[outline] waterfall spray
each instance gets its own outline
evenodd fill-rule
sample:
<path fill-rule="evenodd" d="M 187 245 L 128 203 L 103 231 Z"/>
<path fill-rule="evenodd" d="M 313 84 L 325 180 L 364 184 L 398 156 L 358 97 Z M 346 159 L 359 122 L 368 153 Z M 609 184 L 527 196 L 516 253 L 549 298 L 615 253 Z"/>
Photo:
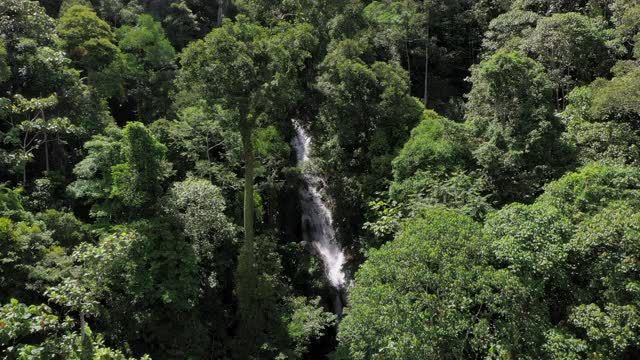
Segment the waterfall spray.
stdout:
<path fill-rule="evenodd" d="M 296 131 L 296 135 L 292 142 L 297 158 L 298 166 L 303 167 L 303 175 L 304 183 L 299 190 L 301 201 L 303 236 L 303 240 L 311 244 L 322 261 L 327 279 L 336 292 L 336 297 L 334 305 L 335 311 L 339 316 L 342 309 L 342 292 L 347 284 L 347 280 L 343 268 L 346 261 L 344 253 L 336 240 L 332 213 L 323 199 L 321 192 L 325 184 L 323 179 L 302 166 L 308 163 L 312 139 L 298 122 L 294 120 L 293 124 Z"/>

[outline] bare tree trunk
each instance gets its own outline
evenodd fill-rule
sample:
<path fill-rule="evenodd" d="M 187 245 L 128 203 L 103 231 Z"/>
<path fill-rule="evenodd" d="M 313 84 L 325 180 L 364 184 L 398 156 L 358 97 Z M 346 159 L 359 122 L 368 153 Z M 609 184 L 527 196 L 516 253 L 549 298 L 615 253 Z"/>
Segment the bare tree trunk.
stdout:
<path fill-rule="evenodd" d="M 46 130 L 45 129 L 44 136 L 45 156 L 46 171 L 48 175 L 50 169 L 49 164 L 49 158 L 48 139 L 48 134 Z M 43 109 L 40 109 L 41 115 L 44 122 L 46 123 L 45 114 Z"/>
<path fill-rule="evenodd" d="M 208 166 L 209 165 L 212 163 L 210 153 L 211 149 L 209 140 L 209 136 L 207 133 L 206 142 L 206 152 Z M 210 182 L 213 182 L 213 178 L 211 173 L 209 171 L 209 178 Z"/>
<path fill-rule="evenodd" d="M 225 0 L 218 0 L 217 22 L 217 26 L 220 27 L 222 26 L 222 21 L 224 16 Z"/>
<path fill-rule="evenodd" d="M 244 226 L 245 238 L 246 246 L 253 246 L 254 236 L 254 171 L 254 157 L 251 136 L 251 130 L 247 124 L 241 129 L 244 152 L 245 170 L 244 177 L 244 210 L 243 208 Z"/>
<path fill-rule="evenodd" d="M 423 0 L 423 9 L 426 21 L 425 25 L 426 29 L 425 46 L 425 64 L 424 87 L 423 102 L 426 108 L 428 102 L 428 84 L 429 72 L 430 50 L 430 21 L 431 15 L 430 13 L 431 9 L 432 1 Z"/>
<path fill-rule="evenodd" d="M 80 310 L 79 315 L 80 321 L 81 343 L 81 348 L 80 359 L 93 359 L 94 357 L 93 350 L 93 346 L 92 342 L 87 333 L 86 328 L 87 327 L 85 319 L 85 314 L 83 310 Z"/>
<path fill-rule="evenodd" d="M 244 199 L 243 210 L 244 240 L 238 258 L 236 287 L 240 319 L 238 327 L 238 350 L 239 358 L 248 359 L 253 354 L 258 354 L 258 337 L 264 326 L 260 320 L 258 303 L 263 299 L 257 298 L 261 295 L 256 290 L 258 279 L 257 269 L 255 265 L 254 222 L 254 156 L 251 136 L 252 128 L 246 112 L 243 108 L 240 112 L 240 130 L 243 146 L 243 155 L 245 163 L 244 178 Z"/>
<path fill-rule="evenodd" d="M 405 42 L 405 53 L 407 60 L 407 69 L 409 76 L 410 82 L 411 84 L 411 62 L 409 48 L 409 43 L 407 42 Z"/>
<path fill-rule="evenodd" d="M 429 53 L 430 44 L 430 40 L 429 29 L 427 25 L 427 34 L 425 44 L 425 68 L 424 87 L 424 91 L 423 102 L 425 106 L 426 107 L 428 103 L 428 85 L 429 67 L 430 51 Z"/>
<path fill-rule="evenodd" d="M 85 316 L 83 311 L 80 311 L 79 315 L 80 321 L 80 327 L 81 337 L 83 344 L 85 341 L 87 336 L 86 331 L 86 325 Z"/>
<path fill-rule="evenodd" d="M 50 170 L 49 155 L 48 139 L 48 135 L 45 131 L 44 137 L 45 155 L 45 164 L 47 175 L 48 175 Z"/>
<path fill-rule="evenodd" d="M 23 177 L 22 186 L 26 188 L 26 183 L 27 179 L 26 172 L 27 164 L 27 160 L 26 157 L 23 161 L 22 172 Z M 24 136 L 23 141 L 22 149 L 25 157 L 27 156 L 27 149 L 29 145 L 27 141 L 29 132 L 27 131 Z"/>

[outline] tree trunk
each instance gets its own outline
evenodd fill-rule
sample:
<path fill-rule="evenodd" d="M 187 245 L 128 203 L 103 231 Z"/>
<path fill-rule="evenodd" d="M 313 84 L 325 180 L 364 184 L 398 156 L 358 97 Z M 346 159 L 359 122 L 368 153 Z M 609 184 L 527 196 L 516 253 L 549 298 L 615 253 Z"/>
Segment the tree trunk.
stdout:
<path fill-rule="evenodd" d="M 209 143 L 209 136 L 207 133 L 206 142 L 206 152 L 208 165 L 211 165 L 211 160 L 210 151 L 211 149 Z M 209 179 L 213 184 L 213 178 L 211 173 L 209 170 Z"/>
<path fill-rule="evenodd" d="M 48 139 L 48 135 L 45 131 L 44 137 L 45 157 L 45 165 L 47 176 L 48 176 L 50 170 L 49 155 Z"/>
<path fill-rule="evenodd" d="M 258 276 L 255 263 L 254 228 L 254 156 L 251 136 L 252 128 L 245 112 L 240 110 L 240 130 L 243 146 L 243 155 L 245 163 L 244 180 L 244 202 L 243 207 L 244 239 L 238 259 L 236 289 L 238 300 L 239 322 L 238 329 L 237 348 L 238 358 L 246 359 L 259 352 L 259 337 L 264 325 L 261 321 L 260 310 L 261 294 L 258 290 Z"/>
<path fill-rule="evenodd" d="M 251 136 L 251 129 L 246 120 L 245 119 L 245 124 L 241 125 L 241 134 L 244 151 L 243 152 L 245 164 L 244 181 L 244 198 L 243 211 L 245 238 L 245 246 L 253 246 L 254 236 L 254 171 L 254 157 Z"/>
<path fill-rule="evenodd" d="M 86 330 L 86 325 L 85 316 L 83 311 L 80 311 L 79 315 L 80 321 L 80 326 L 81 338 L 83 345 L 87 337 Z"/>
<path fill-rule="evenodd" d="M 222 20 L 224 16 L 224 14 L 225 0 L 218 0 L 217 22 L 217 26 L 220 27 L 222 26 Z"/>
<path fill-rule="evenodd" d="M 79 359 L 82 360 L 87 360 L 94 359 L 92 339 L 87 335 L 86 328 L 85 313 L 80 309 L 79 315 L 80 321 L 81 343 L 81 351 Z"/>
<path fill-rule="evenodd" d="M 28 136 L 28 131 L 24 134 L 22 146 L 23 156 L 25 156 L 25 159 L 23 159 L 22 172 L 22 186 L 26 188 L 27 177 L 26 173 L 27 165 L 27 154 L 28 154 L 27 150 L 29 143 L 27 142 Z"/>
<path fill-rule="evenodd" d="M 48 139 L 48 134 L 46 130 L 44 132 L 44 136 L 45 156 L 45 161 L 47 176 L 48 174 L 50 169 L 49 164 L 49 158 Z M 46 121 L 45 114 L 43 109 L 40 109 L 41 115 L 44 122 L 46 123 Z"/>
<path fill-rule="evenodd" d="M 409 48 L 409 43 L 407 42 L 405 42 L 405 53 L 407 61 L 407 69 L 410 81 L 410 85 L 412 83 L 411 70 L 411 62 Z"/>
<path fill-rule="evenodd" d="M 427 31 L 425 45 L 425 68 L 424 85 L 424 89 L 423 102 L 425 106 L 426 107 L 428 103 L 428 87 L 429 65 L 430 54 L 429 50 L 430 44 L 429 32 L 429 28 L 427 25 Z"/>
<path fill-rule="evenodd" d="M 426 35 L 425 40 L 425 64 L 424 87 L 423 102 L 426 108 L 428 101 L 428 85 L 429 71 L 430 49 L 430 27 L 431 9 L 432 1 L 425 0 L 423 3 L 423 10 L 425 18 Z"/>

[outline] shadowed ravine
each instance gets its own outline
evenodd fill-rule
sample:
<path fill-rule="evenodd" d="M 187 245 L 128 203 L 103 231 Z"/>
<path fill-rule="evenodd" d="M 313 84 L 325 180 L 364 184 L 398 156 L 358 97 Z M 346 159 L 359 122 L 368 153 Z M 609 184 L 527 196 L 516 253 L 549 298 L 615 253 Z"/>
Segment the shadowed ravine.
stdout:
<path fill-rule="evenodd" d="M 322 197 L 321 192 L 325 184 L 322 178 L 305 168 L 305 164 L 310 161 L 309 157 L 312 140 L 305 130 L 295 119 L 293 123 L 297 134 L 291 142 L 295 150 L 298 166 L 302 168 L 303 182 L 299 189 L 301 205 L 302 227 L 303 240 L 308 244 L 312 244 L 313 248 L 322 261 L 326 278 L 335 291 L 334 302 L 334 312 L 340 317 L 343 308 L 342 293 L 348 283 L 343 268 L 345 261 L 345 255 L 336 240 L 332 214 Z"/>

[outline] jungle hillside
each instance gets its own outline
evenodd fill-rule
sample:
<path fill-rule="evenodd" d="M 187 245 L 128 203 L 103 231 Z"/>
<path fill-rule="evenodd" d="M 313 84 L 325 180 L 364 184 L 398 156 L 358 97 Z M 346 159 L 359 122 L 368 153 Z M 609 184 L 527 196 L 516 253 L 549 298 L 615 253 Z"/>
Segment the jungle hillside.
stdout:
<path fill-rule="evenodd" d="M 539 359 L 640 359 L 640 0 L 0 0 L 0 358 L 5 360 L 294 359 L 370 360 Z"/>

